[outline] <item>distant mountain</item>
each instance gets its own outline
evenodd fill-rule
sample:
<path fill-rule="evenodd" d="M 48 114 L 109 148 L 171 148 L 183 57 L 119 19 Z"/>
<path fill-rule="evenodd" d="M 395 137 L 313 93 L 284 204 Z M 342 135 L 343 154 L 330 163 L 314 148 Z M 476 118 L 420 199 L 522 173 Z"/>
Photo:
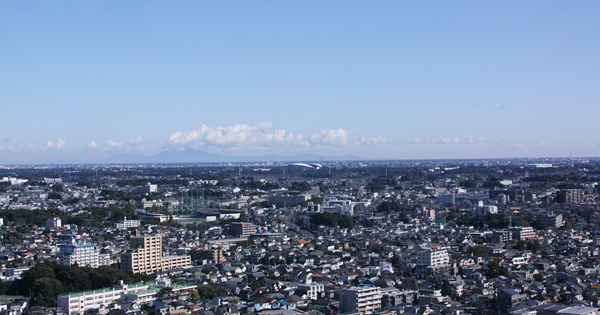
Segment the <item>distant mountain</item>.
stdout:
<path fill-rule="evenodd" d="M 155 155 L 147 156 L 136 154 L 121 154 L 112 156 L 101 160 L 100 163 L 213 163 L 242 162 L 291 162 L 324 161 L 348 160 L 352 159 L 361 160 L 355 156 L 332 156 L 312 154 L 303 154 L 291 156 L 268 155 L 260 156 L 255 156 L 247 155 L 241 156 L 225 155 L 195 150 L 188 149 L 184 151 L 164 151 Z"/>

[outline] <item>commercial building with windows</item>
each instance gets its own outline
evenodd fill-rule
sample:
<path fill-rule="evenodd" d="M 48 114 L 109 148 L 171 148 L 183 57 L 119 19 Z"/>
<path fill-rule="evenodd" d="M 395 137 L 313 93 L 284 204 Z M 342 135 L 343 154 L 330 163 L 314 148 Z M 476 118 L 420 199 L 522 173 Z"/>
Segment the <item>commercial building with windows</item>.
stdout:
<path fill-rule="evenodd" d="M 121 269 L 126 272 L 137 273 L 143 273 L 148 274 L 191 265 L 191 260 L 190 256 L 176 256 L 162 257 L 162 236 L 142 236 L 140 237 L 135 237 L 131 239 L 131 249 L 127 252 L 121 255 Z"/>
<path fill-rule="evenodd" d="M 94 244 L 89 244 L 84 241 L 83 243 L 77 243 L 75 239 L 72 239 L 70 243 L 59 245 L 59 259 L 61 264 L 66 265 L 75 265 L 95 268 L 99 266 L 99 254 L 96 249 Z"/>
<path fill-rule="evenodd" d="M 343 291 L 343 292 L 340 298 L 340 308 L 342 312 L 349 313 L 356 313 L 369 314 L 381 308 L 381 293 L 379 287 L 370 287 L 367 286 L 363 287 L 351 287 Z"/>

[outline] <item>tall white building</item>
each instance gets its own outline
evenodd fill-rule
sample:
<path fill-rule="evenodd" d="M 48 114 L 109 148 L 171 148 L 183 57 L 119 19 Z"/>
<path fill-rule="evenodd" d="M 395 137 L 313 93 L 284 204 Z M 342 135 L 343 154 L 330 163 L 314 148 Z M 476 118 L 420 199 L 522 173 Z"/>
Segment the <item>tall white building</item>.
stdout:
<path fill-rule="evenodd" d="M 368 314 L 372 313 L 376 310 L 381 308 L 381 293 L 379 287 L 351 287 L 345 290 L 344 290 L 340 298 L 340 308 L 343 313 L 357 313 Z"/>
<path fill-rule="evenodd" d="M 450 262 L 450 257 L 447 251 L 449 247 L 438 244 L 433 244 L 430 248 L 424 251 L 417 254 L 417 265 L 425 267 L 431 267 L 435 269 L 448 267 Z"/>
<path fill-rule="evenodd" d="M 59 245 L 59 255 L 60 263 L 64 265 L 72 265 L 77 264 L 78 266 L 82 266 L 91 267 L 95 268 L 99 266 L 99 254 L 96 249 L 94 244 L 89 244 L 84 241 L 83 243 L 77 243 L 75 239 L 72 239 L 70 243 Z"/>

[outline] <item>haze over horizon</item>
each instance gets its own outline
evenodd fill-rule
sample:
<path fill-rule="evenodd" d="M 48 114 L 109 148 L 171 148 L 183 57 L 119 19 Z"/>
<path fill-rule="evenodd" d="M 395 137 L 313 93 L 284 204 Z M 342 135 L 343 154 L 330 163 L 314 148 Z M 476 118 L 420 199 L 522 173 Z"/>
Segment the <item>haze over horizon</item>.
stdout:
<path fill-rule="evenodd" d="M 427 159 L 600 156 L 600 135 L 594 132 L 600 112 L 600 59 L 600 6 L 595 2 L 536 1 L 444 2 L 358 2 L 229 2 L 30 2 L 4 1 L 0 6 L 1 61 L 0 94 L 4 120 L 0 127 L 0 163 L 28 163 L 34 161 L 95 161 L 121 154 L 157 155 L 161 152 L 195 150 L 237 156 L 317 154 L 335 156 L 354 155 L 369 159 Z"/>

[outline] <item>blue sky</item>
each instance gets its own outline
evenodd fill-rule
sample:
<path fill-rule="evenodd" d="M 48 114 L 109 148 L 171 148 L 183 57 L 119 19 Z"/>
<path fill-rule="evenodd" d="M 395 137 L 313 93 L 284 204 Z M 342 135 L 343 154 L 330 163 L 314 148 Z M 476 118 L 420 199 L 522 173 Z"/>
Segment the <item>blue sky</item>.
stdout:
<path fill-rule="evenodd" d="M 166 150 L 198 149 L 210 152 L 239 155 L 315 153 L 333 155 L 351 154 L 374 159 L 531 157 L 576 156 L 600 156 L 600 134 L 595 132 L 600 112 L 600 4 L 592 1 L 293 1 L 183 1 L 173 2 L 61 1 L 29 2 L 5 1 L 0 4 L 0 101 L 3 119 L 0 128 L 0 161 L 23 162 L 43 160 L 92 160 L 120 153 L 154 154 Z"/>

